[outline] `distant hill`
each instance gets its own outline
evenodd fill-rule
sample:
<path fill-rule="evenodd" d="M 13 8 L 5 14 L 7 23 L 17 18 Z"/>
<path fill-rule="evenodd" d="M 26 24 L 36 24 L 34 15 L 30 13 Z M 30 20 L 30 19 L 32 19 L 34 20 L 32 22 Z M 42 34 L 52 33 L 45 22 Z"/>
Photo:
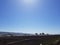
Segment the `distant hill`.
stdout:
<path fill-rule="evenodd" d="M 0 37 L 9 36 L 32 36 L 33 34 L 22 33 L 18 33 L 10 32 L 0 32 Z"/>

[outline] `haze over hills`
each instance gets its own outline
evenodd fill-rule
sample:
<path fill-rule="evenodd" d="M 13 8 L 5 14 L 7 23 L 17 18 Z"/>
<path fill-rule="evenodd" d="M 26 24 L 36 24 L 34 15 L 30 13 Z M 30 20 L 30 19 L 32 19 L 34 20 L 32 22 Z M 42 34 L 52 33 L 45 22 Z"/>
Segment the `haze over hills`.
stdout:
<path fill-rule="evenodd" d="M 11 36 L 41 36 L 52 35 L 60 35 L 60 34 L 48 34 L 42 33 L 38 34 L 38 33 L 33 34 L 25 33 L 21 33 L 9 32 L 0 32 L 0 37 Z"/>
<path fill-rule="evenodd" d="M 22 33 L 18 33 L 10 32 L 0 32 L 0 37 L 3 36 L 32 36 L 33 34 Z"/>

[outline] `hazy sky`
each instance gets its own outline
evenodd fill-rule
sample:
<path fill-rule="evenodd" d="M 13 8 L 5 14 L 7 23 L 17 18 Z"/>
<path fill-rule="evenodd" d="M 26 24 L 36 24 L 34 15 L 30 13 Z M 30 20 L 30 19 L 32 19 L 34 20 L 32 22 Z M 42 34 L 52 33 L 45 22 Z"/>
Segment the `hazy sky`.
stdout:
<path fill-rule="evenodd" d="M 47 33 L 51 33 L 49 34 L 54 33 L 52 34 L 58 33 L 56 34 L 60 33 L 60 0 L 0 0 L 0 31 L 16 32 L 32 33 L 37 33 L 35 32 L 40 33 L 42 32 Z"/>

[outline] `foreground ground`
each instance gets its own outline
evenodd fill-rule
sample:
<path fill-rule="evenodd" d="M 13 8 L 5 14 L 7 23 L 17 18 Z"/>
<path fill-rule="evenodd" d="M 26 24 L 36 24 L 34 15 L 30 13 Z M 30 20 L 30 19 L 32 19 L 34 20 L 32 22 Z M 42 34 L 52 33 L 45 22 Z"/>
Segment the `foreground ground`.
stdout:
<path fill-rule="evenodd" d="M 60 44 L 60 35 L 50 35 L 46 36 L 18 36 L 6 37 L 0 37 L 0 45 L 41 45 L 39 44 L 46 45 L 60 45 L 59 42 Z"/>

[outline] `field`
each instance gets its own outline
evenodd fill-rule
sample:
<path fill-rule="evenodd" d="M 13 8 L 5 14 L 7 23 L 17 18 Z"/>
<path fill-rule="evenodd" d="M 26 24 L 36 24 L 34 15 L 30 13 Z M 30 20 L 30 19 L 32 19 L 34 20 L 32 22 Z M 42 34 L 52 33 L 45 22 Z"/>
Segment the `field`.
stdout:
<path fill-rule="evenodd" d="M 60 35 L 49 35 L 45 36 L 18 36 L 6 37 L 0 37 L 0 45 L 41 45 L 39 44 L 46 45 L 60 45 L 58 44 L 60 41 Z"/>

